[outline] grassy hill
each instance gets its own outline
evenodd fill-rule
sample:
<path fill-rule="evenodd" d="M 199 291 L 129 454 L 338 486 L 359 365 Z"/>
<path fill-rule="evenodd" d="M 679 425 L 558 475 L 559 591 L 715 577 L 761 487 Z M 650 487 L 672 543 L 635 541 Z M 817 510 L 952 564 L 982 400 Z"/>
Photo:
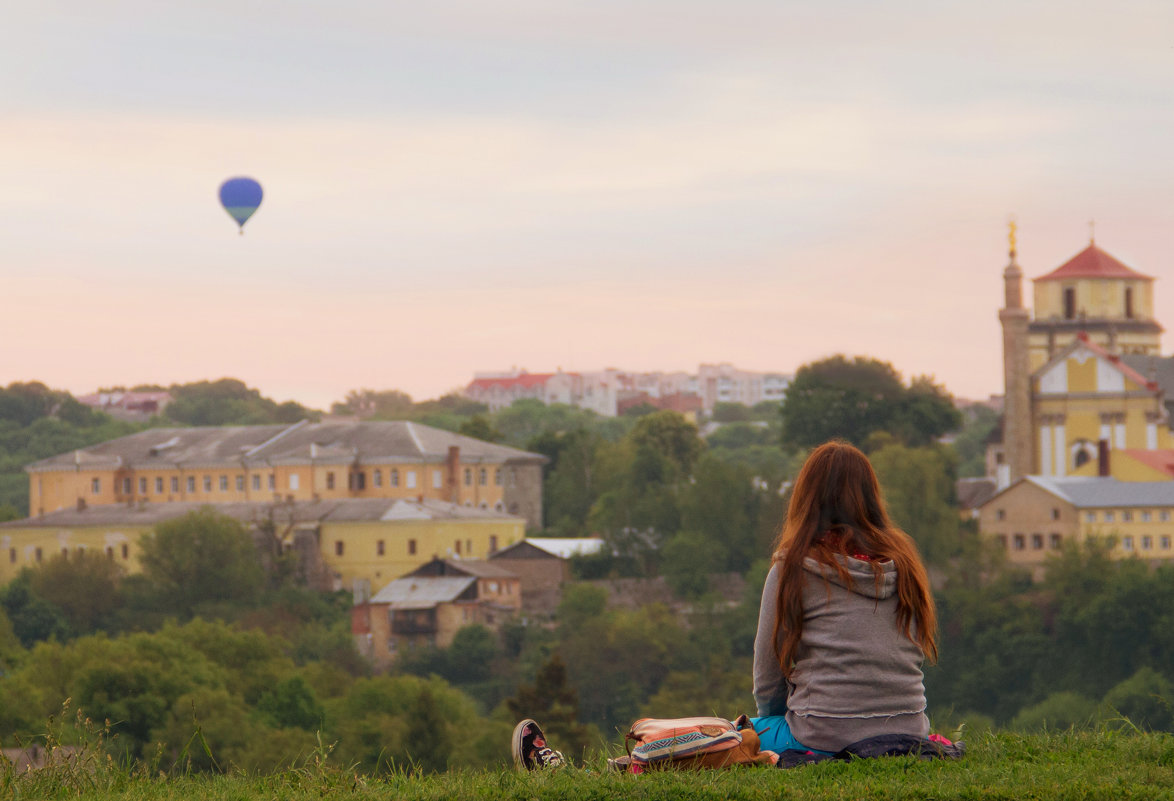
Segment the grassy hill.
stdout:
<path fill-rule="evenodd" d="M 526 774 L 508 770 L 414 776 L 406 773 L 384 777 L 364 777 L 314 756 L 283 773 L 256 777 L 233 772 L 214 776 L 170 775 L 125 769 L 96 757 L 19 776 L 0 768 L 0 798 L 29 799 L 77 798 L 140 801 L 267 801 L 271 799 L 404 799 L 415 800 L 466 799 L 473 801 L 560 799 L 567 801 L 599 801 L 605 799 L 691 799 L 721 801 L 733 799 L 1021 799 L 1174 799 L 1174 735 L 1131 733 L 1107 730 L 1096 732 L 1069 732 L 1039 735 L 987 734 L 974 737 L 964 760 L 952 762 L 894 758 L 823 764 L 787 771 L 756 767 L 688 774 L 662 773 L 633 776 L 602 772 L 603 757 L 586 769 L 570 769 L 542 774 Z"/>

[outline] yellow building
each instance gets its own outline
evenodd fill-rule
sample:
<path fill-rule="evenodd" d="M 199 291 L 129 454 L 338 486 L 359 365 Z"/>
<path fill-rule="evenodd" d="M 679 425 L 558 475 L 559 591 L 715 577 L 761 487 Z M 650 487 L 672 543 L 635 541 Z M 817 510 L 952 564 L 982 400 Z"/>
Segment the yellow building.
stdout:
<path fill-rule="evenodd" d="M 310 582 L 324 589 L 349 589 L 367 597 L 371 587 L 380 587 L 436 558 L 483 558 L 524 539 L 526 520 L 508 513 L 434 500 L 376 498 L 281 502 L 243 502 L 212 505 L 218 512 L 233 517 L 258 532 L 271 527 L 285 549 L 297 551 Z M 62 509 L 42 516 L 0 524 L 0 584 L 10 580 L 25 567 L 33 567 L 59 553 L 71 554 L 84 550 L 98 550 L 125 567 L 128 573 L 139 572 L 140 539 L 151 534 L 155 526 L 201 508 L 201 503 L 163 502 Z"/>
<path fill-rule="evenodd" d="M 271 502 L 369 498 L 437 500 L 477 509 L 502 511 L 524 518 L 531 527 L 542 526 L 541 489 L 543 456 L 406 421 L 301 423 L 290 425 L 153 429 L 28 464 L 30 509 L 34 517 L 62 510 L 114 504 Z"/>
<path fill-rule="evenodd" d="M 1028 476 L 988 500 L 979 509 L 980 530 L 1005 548 L 1010 563 L 1031 567 L 1044 566 L 1049 554 L 1054 554 L 1069 543 L 1086 541 L 1089 537 L 1108 538 L 1113 543 L 1111 555 L 1118 558 L 1134 556 L 1151 560 L 1174 560 L 1174 481 L 1122 481 L 1109 477 L 1078 477 L 1056 478 Z"/>
<path fill-rule="evenodd" d="M 1064 264 L 1033 281 L 1034 295 L 1033 318 L 1028 327 L 1029 366 L 1033 372 L 1052 359 L 1061 350 L 1073 342 L 1079 334 L 1084 334 L 1091 342 L 1118 354 L 1159 355 L 1162 328 L 1153 318 L 1153 278 L 1136 272 L 1090 242 L 1089 246 Z"/>
<path fill-rule="evenodd" d="M 1004 332 L 1005 400 L 1001 442 L 993 443 L 988 453 L 988 471 L 1001 490 L 1025 476 L 1109 475 L 1129 481 L 1170 480 L 1174 475 L 1165 465 L 1174 462 L 1174 441 L 1167 399 L 1174 396 L 1174 361 L 1158 356 L 1161 327 L 1153 318 L 1153 279 L 1129 268 L 1093 244 L 1064 264 L 1034 281 L 1035 310 L 1031 315 L 1022 305 L 1021 279 L 1012 232 L 1010 263 L 1004 272 L 1005 304 L 1000 314 Z"/>

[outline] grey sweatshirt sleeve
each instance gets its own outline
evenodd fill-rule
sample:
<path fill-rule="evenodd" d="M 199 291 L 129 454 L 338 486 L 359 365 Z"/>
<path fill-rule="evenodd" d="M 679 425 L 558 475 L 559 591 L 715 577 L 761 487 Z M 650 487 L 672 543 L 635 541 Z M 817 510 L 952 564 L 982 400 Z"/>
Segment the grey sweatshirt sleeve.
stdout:
<path fill-rule="evenodd" d="M 786 711 L 787 696 L 789 689 L 777 659 L 773 638 L 777 607 L 779 574 L 777 565 L 772 565 L 764 584 L 754 648 L 753 679 L 753 693 L 757 708 L 758 716 L 782 716 Z"/>

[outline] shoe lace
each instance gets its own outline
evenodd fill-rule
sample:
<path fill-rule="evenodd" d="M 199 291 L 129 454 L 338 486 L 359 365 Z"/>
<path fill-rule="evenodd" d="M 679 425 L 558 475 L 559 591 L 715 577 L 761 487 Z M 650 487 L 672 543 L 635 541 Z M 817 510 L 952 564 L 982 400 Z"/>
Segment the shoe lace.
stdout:
<path fill-rule="evenodd" d="M 564 761 L 563 755 L 558 751 L 545 747 L 536 750 L 533 755 L 534 760 L 543 766 L 550 767 L 562 765 Z"/>

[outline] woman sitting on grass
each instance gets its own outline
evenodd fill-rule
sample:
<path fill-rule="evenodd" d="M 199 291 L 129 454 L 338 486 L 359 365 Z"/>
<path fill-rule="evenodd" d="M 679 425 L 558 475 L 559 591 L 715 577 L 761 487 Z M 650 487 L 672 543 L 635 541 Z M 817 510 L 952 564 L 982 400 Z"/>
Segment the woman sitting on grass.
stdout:
<path fill-rule="evenodd" d="M 755 643 L 753 689 L 759 717 L 750 719 L 764 750 L 780 753 L 791 750 L 830 755 L 858 741 L 882 735 L 910 735 L 923 740 L 930 732 L 921 664 L 924 659 L 936 660 L 936 617 L 927 575 L 912 539 L 892 523 L 885 510 L 876 476 L 865 454 L 847 443 L 833 440 L 812 451 L 795 482 L 785 523 L 773 553 L 773 564 L 764 586 Z M 513 736 L 513 756 L 518 767 L 532 770 L 565 764 L 562 754 L 549 748 L 539 724 L 529 718 L 518 723 Z"/>
<path fill-rule="evenodd" d="M 765 750 L 834 753 L 857 741 L 880 735 L 901 734 L 925 738 L 929 731 L 921 662 L 936 659 L 936 616 L 927 574 L 912 539 L 889 520 L 873 469 L 864 453 L 846 443 L 832 440 L 811 453 L 798 476 L 763 591 L 754 654 L 754 694 L 759 716 L 751 720 Z"/>

